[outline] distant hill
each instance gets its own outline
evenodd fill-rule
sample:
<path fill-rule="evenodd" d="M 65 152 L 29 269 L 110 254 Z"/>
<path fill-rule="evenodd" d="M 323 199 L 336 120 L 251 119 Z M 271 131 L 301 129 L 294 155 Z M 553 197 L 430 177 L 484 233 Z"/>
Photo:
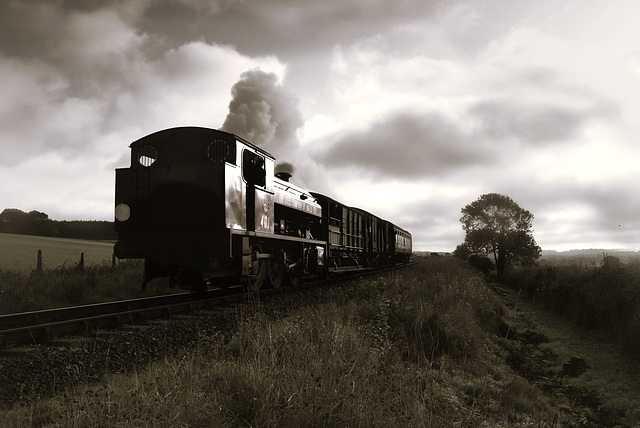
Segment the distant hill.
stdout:
<path fill-rule="evenodd" d="M 564 265 L 575 264 L 594 265 L 599 266 L 603 261 L 605 256 L 612 256 L 618 258 L 621 262 L 626 263 L 630 260 L 640 258 L 640 252 L 616 249 L 575 249 L 566 251 L 543 250 L 540 264 L 560 264 Z"/>
<path fill-rule="evenodd" d="M 550 257 L 554 256 L 558 257 L 569 256 L 598 256 L 602 257 L 604 253 L 605 254 L 618 257 L 623 256 L 639 256 L 640 252 L 633 251 L 629 250 L 613 249 L 575 249 L 571 250 L 564 251 L 546 250 L 542 250 L 542 257 Z"/>

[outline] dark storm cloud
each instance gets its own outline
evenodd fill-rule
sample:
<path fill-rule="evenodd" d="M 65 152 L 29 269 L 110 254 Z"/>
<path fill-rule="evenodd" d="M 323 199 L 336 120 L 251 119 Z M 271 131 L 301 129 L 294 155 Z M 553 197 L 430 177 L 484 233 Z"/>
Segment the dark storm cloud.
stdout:
<path fill-rule="evenodd" d="M 470 112 L 481 120 L 481 131 L 490 138 L 500 140 L 513 138 L 526 143 L 546 143 L 566 140 L 573 136 L 584 122 L 589 118 L 590 114 L 580 110 L 564 108 L 555 106 L 543 106 L 525 105 L 517 102 L 492 100 L 479 103 Z"/>
<path fill-rule="evenodd" d="M 147 54 L 157 55 L 193 41 L 233 45 L 241 53 L 251 55 L 276 54 L 285 58 L 297 53 L 307 53 L 319 48 L 331 49 L 336 43 L 347 43 L 351 40 L 376 34 L 398 23 L 429 16 L 443 0 L 407 0 L 399 2 L 389 2 L 385 0 L 350 0 L 342 2 L 321 2 L 309 0 L 294 2 L 287 0 L 257 1 L 253 0 L 153 0 L 128 2 L 119 0 L 10 0 L 0 2 L 0 53 L 25 58 L 41 57 L 49 52 L 65 29 L 66 21 L 75 15 L 109 9 L 137 30 L 138 35 L 147 37 Z"/>
<path fill-rule="evenodd" d="M 506 98 L 489 98 L 479 102 L 468 111 L 481 121 L 480 132 L 491 139 L 498 140 L 513 139 L 526 144 L 541 144 L 566 141 L 575 136 L 585 124 L 595 118 L 611 118 L 619 115 L 619 108 L 609 100 L 593 92 L 591 88 L 582 86 L 572 81 L 572 77 L 544 66 L 527 66 L 513 71 L 501 85 L 512 88 L 512 95 Z"/>
<path fill-rule="evenodd" d="M 307 51 L 322 46 L 332 46 L 337 43 L 375 34 L 400 22 L 430 15 L 442 0 L 410 0 L 398 2 L 390 2 L 386 0 L 355 0 L 324 2 L 310 0 L 293 2 L 286 0 L 260 1 L 248 0 L 207 1 L 189 0 L 175 1 L 154 1 L 146 11 L 141 22 L 141 30 L 161 38 L 167 43 L 180 44 L 203 37 L 208 41 L 236 46 L 239 51 L 251 55 L 258 55 L 267 52 L 285 56 L 295 52 Z"/>
<path fill-rule="evenodd" d="M 0 2 L 0 51 L 8 56 L 13 56 L 30 58 L 42 55 L 49 49 L 52 42 L 56 40 L 59 34 L 63 31 L 63 27 L 59 24 L 64 17 L 64 13 L 53 3 L 42 1 L 24 1 L 16 0 L 14 1 Z"/>
<path fill-rule="evenodd" d="M 126 20 L 127 11 L 115 8 L 123 2 L 113 2 L 114 9 L 108 9 L 109 2 L 76 2 L 27 0 L 4 2 L 0 5 L 0 56 L 34 69 L 46 67 L 50 80 L 58 83 L 47 93 L 60 100 L 70 96 L 84 99 L 95 96 L 101 97 L 108 91 L 118 90 L 126 76 L 130 64 L 142 55 L 141 48 L 145 40 L 144 36 L 139 36 Z"/>
<path fill-rule="evenodd" d="M 260 70 L 251 70 L 242 74 L 240 79 L 232 88 L 232 100 L 229 106 L 229 112 L 221 129 L 240 136 L 268 150 L 272 150 L 274 155 L 279 156 L 285 155 L 297 145 L 296 131 L 304 124 L 298 108 L 298 101 L 294 94 L 277 82 L 277 76 L 272 73 L 267 73 Z"/>
<path fill-rule="evenodd" d="M 319 153 L 318 159 L 329 167 L 355 167 L 367 170 L 375 170 L 386 175 L 401 177 L 430 176 L 471 165 L 489 159 L 489 154 L 484 152 L 480 146 L 475 144 L 470 136 L 463 133 L 457 125 L 435 114 L 424 114 L 404 113 L 376 122 L 368 131 L 345 135 L 323 153 Z"/>
<path fill-rule="evenodd" d="M 10 0 L 0 2 L 0 52 L 10 57 L 23 58 L 51 58 L 51 53 L 56 51 L 60 42 L 64 37 L 69 21 L 80 15 L 100 10 L 110 10 L 124 19 L 131 8 L 125 7 L 125 2 L 118 0 Z M 103 34 L 103 38 L 111 35 Z"/>
<path fill-rule="evenodd" d="M 61 0 L 59 2 L 62 8 L 68 10 L 75 11 L 79 11 L 86 12 L 106 8 L 119 3 L 123 3 L 123 0 Z"/>

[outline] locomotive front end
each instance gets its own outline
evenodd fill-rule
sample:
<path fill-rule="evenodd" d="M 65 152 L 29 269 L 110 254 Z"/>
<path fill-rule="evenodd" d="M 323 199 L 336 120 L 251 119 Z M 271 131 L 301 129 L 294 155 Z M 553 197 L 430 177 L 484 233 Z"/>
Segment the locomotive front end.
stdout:
<path fill-rule="evenodd" d="M 230 234 L 225 221 L 225 164 L 236 161 L 235 140 L 231 134 L 204 128 L 189 127 L 159 131 L 131 143 L 131 167 L 116 169 L 115 221 L 118 240 L 114 248 L 115 255 L 120 259 L 145 258 L 145 283 L 155 277 L 169 277 L 172 285 L 177 284 L 185 288 L 201 288 L 204 278 L 223 275 L 230 270 Z"/>

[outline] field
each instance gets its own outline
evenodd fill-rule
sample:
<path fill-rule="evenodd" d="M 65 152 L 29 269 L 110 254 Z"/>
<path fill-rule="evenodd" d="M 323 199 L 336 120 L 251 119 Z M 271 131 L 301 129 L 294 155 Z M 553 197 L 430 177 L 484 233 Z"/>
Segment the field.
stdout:
<path fill-rule="evenodd" d="M 0 233 L 0 270 L 8 270 L 27 274 L 36 269 L 38 249 L 42 251 L 43 269 L 54 269 L 62 267 L 71 267 L 78 264 L 82 253 L 84 253 L 85 266 L 98 265 L 111 262 L 113 251 L 113 243 L 109 242 L 22 235 Z"/>

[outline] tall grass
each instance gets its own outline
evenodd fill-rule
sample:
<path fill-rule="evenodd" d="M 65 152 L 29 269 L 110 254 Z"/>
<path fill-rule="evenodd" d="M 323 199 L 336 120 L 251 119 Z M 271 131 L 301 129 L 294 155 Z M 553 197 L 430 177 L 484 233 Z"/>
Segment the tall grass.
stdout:
<path fill-rule="evenodd" d="M 17 408 L 4 414 L 8 426 L 215 426 L 296 427 L 305 426 L 347 427 L 542 426 L 553 420 L 554 411 L 541 393 L 511 371 L 500 358 L 494 341 L 501 306 L 485 282 L 453 259 L 428 260 L 414 268 L 376 278 L 355 281 L 348 286 L 314 291 L 291 309 L 278 309 L 260 302 L 238 308 L 236 329 L 202 337 L 198 347 L 191 352 L 154 364 L 145 371 L 108 377 L 100 386 L 78 387 L 52 399 Z"/>
<path fill-rule="evenodd" d="M 34 271 L 28 275 L 13 271 L 0 270 L 0 314 L 14 313 L 77 305 L 103 302 L 138 297 L 142 296 L 141 287 L 143 268 L 143 262 L 137 261 L 122 261 L 114 267 L 106 263 L 102 265 L 93 265 L 80 269 L 76 267 L 63 267 L 40 272 Z M 146 288 L 144 296 L 168 293 L 168 285 L 166 281 L 155 280 Z"/>
<path fill-rule="evenodd" d="M 585 267 L 581 265 L 532 267 L 511 271 L 504 280 L 513 287 L 522 289 L 532 298 L 561 315 L 588 329 L 597 330 L 614 340 L 630 351 L 636 353 L 640 352 L 640 260 L 631 260 L 626 264 L 621 263 L 617 258 L 605 255 L 600 266 Z"/>

